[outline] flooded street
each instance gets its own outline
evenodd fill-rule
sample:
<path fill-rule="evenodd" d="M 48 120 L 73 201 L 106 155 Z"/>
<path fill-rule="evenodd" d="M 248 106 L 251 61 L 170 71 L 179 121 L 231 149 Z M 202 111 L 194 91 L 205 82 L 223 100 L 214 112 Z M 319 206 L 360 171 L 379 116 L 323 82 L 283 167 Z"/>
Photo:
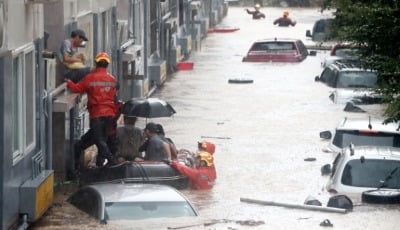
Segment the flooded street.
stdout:
<path fill-rule="evenodd" d="M 204 139 L 216 143 L 215 160 L 218 178 L 212 191 L 181 190 L 198 208 L 201 218 L 138 221 L 127 223 L 110 223 L 105 227 L 64 202 L 54 207 L 36 229 L 79 229 L 83 228 L 102 229 L 166 229 L 171 226 L 177 229 L 321 229 L 320 223 L 328 218 L 336 229 L 399 229 L 400 206 L 363 205 L 359 200 L 353 200 L 355 206 L 353 211 L 346 214 L 340 214 L 270 206 L 265 206 L 240 202 L 240 198 L 247 198 L 296 204 L 302 204 L 309 195 L 328 197 L 323 188 L 328 178 L 320 175 L 321 166 L 332 161 L 333 155 L 320 151 L 327 143 L 319 139 L 319 131 L 333 129 L 343 117 L 368 117 L 366 113 L 348 113 L 343 111 L 344 105 L 333 104 L 328 97 L 330 89 L 324 85 L 314 82 L 314 77 L 322 71 L 320 64 L 327 52 L 318 52 L 317 56 L 308 56 L 304 62 L 293 64 L 259 63 L 243 63 L 242 59 L 254 40 L 274 37 L 302 39 L 307 45 L 310 41 L 305 38 L 306 30 L 311 29 L 317 19 L 329 16 L 328 13 L 321 14 L 318 9 L 289 9 L 290 17 L 298 22 L 293 28 L 281 28 L 273 26 L 272 21 L 282 14 L 283 8 L 262 8 L 261 11 L 266 14 L 266 20 L 252 20 L 242 7 L 230 7 L 220 26 L 237 27 L 241 30 L 231 33 L 211 33 L 201 42 L 201 50 L 192 53 L 188 61 L 194 62 L 194 69 L 190 71 L 178 71 L 151 97 L 158 97 L 169 102 L 177 112 L 172 118 L 161 118 L 146 120 L 163 124 L 167 136 L 173 140 L 177 147 L 196 151 L 197 142 Z M 231 84 L 227 81 L 233 78 L 253 79 L 253 84 Z M 138 126 L 144 127 L 145 120 L 140 118 Z M 310 157 L 315 157 L 316 161 L 303 161 Z"/>

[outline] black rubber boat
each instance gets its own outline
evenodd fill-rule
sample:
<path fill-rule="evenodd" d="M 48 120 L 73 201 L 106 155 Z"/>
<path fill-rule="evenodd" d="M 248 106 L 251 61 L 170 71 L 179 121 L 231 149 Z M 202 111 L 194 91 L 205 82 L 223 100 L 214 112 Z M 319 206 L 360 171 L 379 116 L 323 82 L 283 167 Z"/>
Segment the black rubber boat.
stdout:
<path fill-rule="evenodd" d="M 83 168 L 80 174 L 79 179 L 80 186 L 81 185 L 100 183 L 119 182 L 123 181 L 127 183 L 142 183 L 163 184 L 171 186 L 177 189 L 183 189 L 187 188 L 189 184 L 188 178 L 179 173 L 176 169 L 165 163 L 160 161 L 144 161 L 140 162 L 128 161 L 112 167 L 92 168 Z"/>

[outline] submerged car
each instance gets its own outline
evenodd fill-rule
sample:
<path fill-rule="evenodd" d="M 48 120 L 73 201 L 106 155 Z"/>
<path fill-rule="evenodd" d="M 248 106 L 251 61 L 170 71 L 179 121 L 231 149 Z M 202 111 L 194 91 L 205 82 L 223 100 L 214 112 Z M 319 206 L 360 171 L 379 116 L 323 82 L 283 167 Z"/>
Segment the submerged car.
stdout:
<path fill-rule="evenodd" d="M 383 146 L 400 148 L 400 138 L 399 123 L 393 123 L 383 124 L 383 119 L 371 118 L 344 118 L 337 126 L 334 132 L 328 130 L 320 132 L 320 138 L 330 140 L 329 144 L 322 150 L 325 152 L 338 153 L 344 148 L 350 145 L 350 144 L 359 145 Z"/>
<path fill-rule="evenodd" d="M 320 19 L 315 22 L 312 30 L 307 30 L 306 33 L 306 37 L 309 37 L 313 40 L 311 41 L 321 42 L 330 40 L 333 38 L 332 35 L 332 31 L 331 27 L 333 20 L 332 18 L 329 18 L 325 19 Z"/>
<path fill-rule="evenodd" d="M 357 195 L 362 196 L 363 202 L 365 198 L 372 203 L 396 203 L 400 202 L 400 148 L 376 146 L 358 146 L 350 145 L 338 153 L 332 164 L 332 170 L 329 181 L 326 186 L 327 191 L 334 194 Z"/>
<path fill-rule="evenodd" d="M 378 87 L 378 75 L 376 71 L 363 68 L 361 63 L 348 60 L 341 60 L 335 62 L 324 68 L 320 76 L 315 77 L 315 82 L 320 82 L 334 89 L 330 93 L 329 97 L 334 103 L 341 104 L 345 104 L 351 101 L 354 105 L 367 104 L 380 103 L 382 98 L 380 94 L 375 93 L 374 89 Z"/>
<path fill-rule="evenodd" d="M 377 81 L 377 73 L 376 71 L 364 68 L 361 63 L 348 60 L 340 60 L 342 61 L 337 61 L 326 67 L 322 72 L 320 76 L 315 76 L 315 81 L 323 83 L 329 87 L 334 88 L 375 88 L 378 86 Z"/>
<path fill-rule="evenodd" d="M 361 52 L 362 52 L 362 47 L 348 44 L 337 44 L 332 47 L 330 51 L 330 55 L 325 58 L 321 65 L 324 68 L 328 66 L 338 60 L 359 60 Z"/>
<path fill-rule="evenodd" d="M 265 39 L 254 42 L 247 53 L 247 56 L 243 57 L 243 62 L 300 62 L 304 60 L 309 54 L 307 49 L 301 40 L 295 39 L 281 39 L 276 38 L 272 39 Z"/>
<path fill-rule="evenodd" d="M 102 184 L 95 184 L 82 187 L 69 197 L 68 201 L 78 208 L 92 216 L 99 219 L 103 224 L 110 220 L 132 220 L 152 218 L 171 217 L 198 216 L 197 211 L 191 203 L 185 196 L 175 189 L 166 185 L 128 183 L 121 183 L 117 184 L 111 183 L 106 183 Z"/>

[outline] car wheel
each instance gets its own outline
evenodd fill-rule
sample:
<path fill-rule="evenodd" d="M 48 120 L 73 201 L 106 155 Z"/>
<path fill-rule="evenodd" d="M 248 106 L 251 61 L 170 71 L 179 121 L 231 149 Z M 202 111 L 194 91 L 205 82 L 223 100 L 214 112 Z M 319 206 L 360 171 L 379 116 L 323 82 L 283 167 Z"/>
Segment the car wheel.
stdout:
<path fill-rule="evenodd" d="M 228 83 L 239 83 L 246 84 L 253 83 L 253 80 L 251 79 L 238 78 L 236 79 L 230 79 L 229 78 Z"/>
<path fill-rule="evenodd" d="M 362 192 L 362 202 L 368 203 L 381 204 L 391 204 L 400 203 L 400 191 L 384 190 L 371 190 L 367 191 Z"/>

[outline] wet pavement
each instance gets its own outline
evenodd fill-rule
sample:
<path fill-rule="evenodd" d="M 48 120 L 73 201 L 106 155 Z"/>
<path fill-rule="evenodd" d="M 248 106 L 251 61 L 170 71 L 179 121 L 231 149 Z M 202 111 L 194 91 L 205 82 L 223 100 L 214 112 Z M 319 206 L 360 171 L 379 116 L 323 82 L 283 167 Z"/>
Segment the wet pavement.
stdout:
<path fill-rule="evenodd" d="M 331 213 L 253 204 L 241 202 L 239 198 L 247 198 L 294 204 L 302 204 L 309 195 L 320 197 L 323 202 L 328 196 L 323 187 L 328 178 L 320 175 L 321 166 L 332 161 L 333 155 L 320 151 L 328 143 L 320 140 L 319 131 L 333 129 L 343 117 L 368 117 L 366 113 L 348 113 L 343 111 L 344 105 L 333 104 L 328 97 L 330 89 L 323 85 L 314 82 L 314 77 L 321 72 L 320 62 L 328 52 L 320 52 L 315 56 L 310 56 L 301 63 L 291 64 L 263 63 L 242 63 L 241 60 L 254 40 L 273 37 L 300 38 L 306 43 L 311 43 L 305 37 L 305 31 L 312 28 L 314 21 L 323 17 L 328 17 L 328 13 L 321 14 L 318 9 L 289 9 L 290 15 L 298 24 L 292 28 L 280 28 L 272 25 L 272 21 L 282 14 L 283 8 L 263 8 L 262 12 L 266 14 L 266 20 L 252 20 L 241 7 L 230 7 L 226 18 L 222 21 L 221 26 L 237 27 L 241 30 L 231 33 L 211 33 L 202 42 L 200 51 L 193 52 L 188 61 L 194 62 L 194 70 L 177 72 L 153 95 L 169 102 L 177 112 L 172 118 L 162 118 L 146 120 L 163 124 L 167 136 L 171 138 L 179 148 L 196 150 L 197 141 L 205 139 L 214 142 L 216 146 L 215 160 L 218 178 L 212 191 L 181 190 L 194 203 L 200 214 L 199 218 L 162 219 L 130 222 L 114 222 L 107 225 L 101 225 L 95 220 L 66 203 L 64 198 L 71 192 L 72 188 L 67 186 L 65 191 L 58 194 L 58 201 L 34 229 L 166 229 L 228 229 L 321 229 L 320 223 L 328 218 L 335 229 L 398 229 L 400 212 L 399 205 L 371 205 L 363 204 L 355 197 L 353 211 L 346 214 Z M 228 80 L 234 78 L 253 79 L 253 84 L 229 84 Z M 138 126 L 144 127 L 145 120 L 140 118 Z M 379 110 L 371 116 L 381 116 Z M 316 161 L 304 161 L 312 156 Z"/>

